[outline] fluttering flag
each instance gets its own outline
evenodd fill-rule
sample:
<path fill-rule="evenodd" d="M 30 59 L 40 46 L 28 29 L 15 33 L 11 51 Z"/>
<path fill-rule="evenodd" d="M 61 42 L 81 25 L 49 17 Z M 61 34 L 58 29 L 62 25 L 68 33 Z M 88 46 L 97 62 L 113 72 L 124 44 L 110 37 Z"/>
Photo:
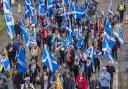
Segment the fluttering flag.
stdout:
<path fill-rule="evenodd" d="M 26 28 L 22 20 L 20 20 L 20 27 L 22 30 L 23 35 L 26 43 L 27 47 L 29 46 L 29 39 Z"/>
<path fill-rule="evenodd" d="M 3 66 L 5 71 L 9 71 L 10 69 L 10 63 L 8 58 L 6 57 L 2 59 L 1 62 Z"/>
<path fill-rule="evenodd" d="M 4 13 L 12 14 L 12 13 L 9 0 L 3 0 L 3 7 Z"/>
<path fill-rule="evenodd" d="M 5 18 L 6 28 L 8 35 L 10 38 L 11 39 L 15 38 L 14 37 L 13 35 L 14 29 L 14 19 L 12 15 L 12 14 L 9 13 L 5 13 Z"/>
<path fill-rule="evenodd" d="M 25 74 L 26 70 L 28 66 L 28 62 L 26 58 L 25 51 L 24 47 L 22 46 L 20 46 L 19 52 L 17 54 L 17 58 L 18 68 L 18 72 L 21 74 Z"/>
<path fill-rule="evenodd" d="M 58 70 L 58 65 L 54 57 L 50 52 L 46 46 L 45 44 L 44 51 L 42 57 L 42 61 L 49 70 L 53 72 L 56 72 L 57 68 Z"/>
<path fill-rule="evenodd" d="M 111 0 L 109 6 L 108 13 L 109 15 L 113 15 L 112 8 L 111 9 L 112 4 L 112 0 Z"/>
<path fill-rule="evenodd" d="M 111 61 L 113 64 L 113 59 L 111 55 L 111 52 L 112 48 L 110 48 L 107 40 L 105 36 L 102 41 L 102 51 L 103 49 L 105 56 L 106 54 L 107 59 Z"/>
<path fill-rule="evenodd" d="M 38 14 L 39 16 L 43 15 L 46 9 L 45 4 L 45 0 L 38 0 L 38 5 L 39 3 L 38 8 Z"/>
<path fill-rule="evenodd" d="M 124 36 L 123 35 L 120 27 L 116 27 L 115 31 L 114 32 L 114 33 L 119 40 L 120 46 L 124 45 L 125 41 L 124 40 Z"/>
<path fill-rule="evenodd" d="M 34 6 L 31 0 L 26 0 L 25 2 L 26 8 L 29 12 L 31 15 L 32 16 L 34 16 L 35 10 Z"/>
<path fill-rule="evenodd" d="M 53 7 L 53 5 L 52 0 L 47 0 L 47 9 L 51 9 L 49 8 Z"/>
<path fill-rule="evenodd" d="M 78 39 L 77 42 L 77 47 L 80 48 L 82 47 L 84 43 L 83 39 Z"/>

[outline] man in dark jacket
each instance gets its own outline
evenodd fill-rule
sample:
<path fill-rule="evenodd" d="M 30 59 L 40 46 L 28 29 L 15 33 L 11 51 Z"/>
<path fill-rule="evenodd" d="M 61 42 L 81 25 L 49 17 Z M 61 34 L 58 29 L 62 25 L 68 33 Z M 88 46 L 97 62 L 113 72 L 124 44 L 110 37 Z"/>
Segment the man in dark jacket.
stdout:
<path fill-rule="evenodd" d="M 19 35 L 21 36 L 22 32 L 19 24 L 17 20 L 14 26 L 16 38 L 18 34 Z"/>

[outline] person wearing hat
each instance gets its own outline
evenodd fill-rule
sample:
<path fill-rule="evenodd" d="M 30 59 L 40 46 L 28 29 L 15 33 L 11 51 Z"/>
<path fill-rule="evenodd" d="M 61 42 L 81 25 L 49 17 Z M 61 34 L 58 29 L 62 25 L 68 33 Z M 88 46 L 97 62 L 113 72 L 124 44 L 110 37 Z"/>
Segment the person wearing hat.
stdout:
<path fill-rule="evenodd" d="M 99 80 L 101 89 L 110 89 L 110 86 L 111 76 L 109 72 L 107 72 L 107 68 L 105 67 L 103 67 L 102 71 L 99 76 Z"/>

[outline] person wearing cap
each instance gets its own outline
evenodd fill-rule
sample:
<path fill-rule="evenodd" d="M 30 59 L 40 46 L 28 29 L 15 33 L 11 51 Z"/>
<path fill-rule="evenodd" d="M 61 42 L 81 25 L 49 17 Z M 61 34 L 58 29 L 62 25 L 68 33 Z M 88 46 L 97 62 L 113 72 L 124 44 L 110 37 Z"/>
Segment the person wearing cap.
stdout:
<path fill-rule="evenodd" d="M 111 76 L 109 72 L 107 72 L 107 68 L 105 67 L 103 67 L 102 71 L 99 76 L 99 80 L 101 89 L 110 89 L 110 86 Z"/>

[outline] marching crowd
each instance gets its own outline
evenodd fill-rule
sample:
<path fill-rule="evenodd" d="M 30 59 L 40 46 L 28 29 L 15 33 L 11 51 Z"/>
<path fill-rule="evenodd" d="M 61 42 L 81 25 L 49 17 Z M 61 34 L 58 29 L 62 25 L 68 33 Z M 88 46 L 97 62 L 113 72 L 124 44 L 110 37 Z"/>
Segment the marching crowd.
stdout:
<path fill-rule="evenodd" d="M 113 77 L 115 72 L 115 68 L 109 57 L 105 57 L 109 60 L 103 68 L 99 68 L 103 60 L 104 61 L 105 52 L 103 49 L 103 39 L 106 34 L 103 30 L 109 28 L 108 22 L 110 22 L 112 32 L 117 28 L 121 28 L 119 24 L 123 22 L 123 15 L 126 8 L 122 1 L 118 8 L 119 12 L 111 14 L 105 15 L 103 10 L 98 8 L 98 3 L 94 0 L 89 0 L 91 1 L 86 0 L 82 6 L 77 6 L 79 1 L 80 0 L 75 0 L 69 3 L 64 0 L 65 2 L 58 0 L 53 0 L 52 7 L 47 7 L 48 2 L 45 0 L 44 7 L 40 10 L 44 13 L 41 15 L 39 15 L 37 9 L 39 5 L 36 0 L 34 0 L 35 5 L 35 12 L 33 16 L 29 16 L 30 13 L 25 15 L 25 26 L 29 39 L 29 43 L 28 47 L 30 54 L 26 52 L 25 36 L 22 29 L 20 21 L 16 21 L 14 27 L 15 34 L 15 38 L 9 42 L 9 44 L 1 51 L 0 62 L 0 89 L 9 89 L 8 83 L 10 82 L 10 78 L 13 83 L 13 89 L 37 89 L 38 86 L 41 86 L 41 89 L 113 89 Z M 117 52 L 121 45 L 119 41 L 120 41 L 117 35 L 112 35 L 116 43 L 112 46 L 111 51 L 111 55 L 114 61 L 118 61 L 118 57 Z M 24 55 L 30 55 L 32 59 L 28 59 L 27 65 L 24 70 L 19 65 L 19 59 L 25 58 Z M 79 10 L 84 11 L 84 14 L 75 13 L 71 13 L 72 8 L 74 4 Z M 48 65 L 49 61 L 53 64 L 57 63 L 58 66 L 56 71 L 54 71 L 54 66 Z M 51 53 L 46 59 L 44 56 L 48 55 L 48 52 Z M 54 61 L 47 58 L 52 58 L 56 59 Z M 93 51 L 94 52 L 90 51 L 92 47 Z M 46 53 L 44 52 L 47 47 Z M 45 61 L 48 60 L 48 63 Z M 9 62 L 9 66 L 7 65 Z M 20 71 L 20 67 L 22 71 Z"/>

